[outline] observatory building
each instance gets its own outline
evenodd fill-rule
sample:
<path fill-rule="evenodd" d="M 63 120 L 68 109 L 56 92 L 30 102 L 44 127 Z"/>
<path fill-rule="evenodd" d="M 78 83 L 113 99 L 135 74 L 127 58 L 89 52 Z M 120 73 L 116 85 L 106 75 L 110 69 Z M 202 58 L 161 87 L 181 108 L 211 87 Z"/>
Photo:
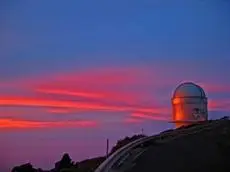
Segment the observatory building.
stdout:
<path fill-rule="evenodd" d="M 178 127 L 184 126 L 201 121 L 208 120 L 208 116 L 207 99 L 206 95 L 203 89 L 199 86 L 191 82 L 186 82 L 181 84 L 174 91 L 172 99 L 171 98 L 173 113 L 173 123 L 175 123 L 177 128 Z"/>
<path fill-rule="evenodd" d="M 163 148 L 162 146 L 167 144 L 163 144 L 159 147 L 152 149 L 153 145 L 168 142 L 168 137 L 173 138 L 177 138 L 181 136 L 184 136 L 184 132 L 190 134 L 197 130 L 196 126 L 194 130 L 187 130 L 186 128 L 183 133 L 177 132 L 178 130 L 169 131 L 168 134 L 163 133 L 161 138 L 161 134 L 153 136 L 145 137 L 136 140 L 132 142 L 127 144 L 115 152 L 111 155 L 97 168 L 95 172 L 134 171 L 150 171 L 146 169 L 152 168 L 153 170 L 168 171 L 173 167 L 175 170 L 173 171 L 181 171 L 188 168 L 190 164 L 190 159 L 186 159 L 187 165 L 182 167 L 181 164 L 175 163 L 169 163 L 169 166 L 162 166 L 166 159 L 170 162 L 174 156 L 174 153 L 170 154 L 170 156 L 163 156 L 159 157 L 158 155 L 162 152 L 162 155 L 169 150 L 176 152 L 177 144 L 169 144 L 170 145 L 165 147 L 168 149 Z M 191 82 L 186 82 L 179 85 L 175 90 L 172 96 L 171 100 L 173 112 L 173 118 L 172 122 L 176 124 L 176 127 L 184 126 L 199 122 L 208 120 L 207 98 L 205 93 L 203 89 L 199 86 Z M 186 149 L 190 147 L 194 143 L 184 142 L 183 138 L 181 143 L 189 146 L 183 148 Z M 179 151 L 177 156 L 184 160 L 184 151 Z M 207 145 L 201 138 L 201 142 L 198 144 Z M 200 145 L 195 144 L 198 148 Z M 194 171 L 195 168 L 189 171 Z M 151 163 L 157 161 L 157 163 Z M 207 168 L 210 168 L 209 164 Z"/>

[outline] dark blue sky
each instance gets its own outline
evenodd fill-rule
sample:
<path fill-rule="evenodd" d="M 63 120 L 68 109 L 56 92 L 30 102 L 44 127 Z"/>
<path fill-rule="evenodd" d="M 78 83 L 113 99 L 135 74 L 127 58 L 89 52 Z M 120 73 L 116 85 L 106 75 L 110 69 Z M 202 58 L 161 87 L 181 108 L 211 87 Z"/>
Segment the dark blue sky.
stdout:
<path fill-rule="evenodd" d="M 53 163 L 63 152 L 68 151 L 77 160 L 103 154 L 104 150 L 104 141 L 108 137 L 114 142 L 121 137 L 139 132 L 143 126 L 147 134 L 152 134 L 171 127 L 166 121 L 171 118 L 170 97 L 174 88 L 182 81 L 194 81 L 204 87 L 210 101 L 210 117 L 216 118 L 228 114 L 230 110 L 230 80 L 228 76 L 230 72 L 230 0 L 118 0 L 114 1 L 104 0 L 99 1 L 91 0 L 75 0 L 63 1 L 59 0 L 21 1 L 12 0 L 1 2 L 0 13 L 0 106 L 0 125 L 4 124 L 15 118 L 16 122 L 10 122 L 8 127 L 2 129 L 1 133 L 5 141 L 0 150 L 5 151 L 3 164 L 10 166 L 31 160 L 33 164 L 49 169 Z M 46 150 L 53 147 L 46 159 Z M 20 156 L 25 149 L 29 150 L 24 156 Z M 143 120 L 137 120 L 134 115 L 139 115 Z M 69 120 L 74 121 L 74 125 L 65 122 Z M 145 117 L 151 111 L 152 118 Z M 25 138 L 19 142 L 16 138 Z M 73 152 L 74 148 L 81 152 Z M 18 125 L 25 126 L 22 130 Z M 30 138 L 30 144 L 25 143 Z"/>
<path fill-rule="evenodd" d="M 1 78 L 7 76 L 24 76 L 29 73 L 39 73 L 44 71 L 63 70 L 75 68 L 116 64 L 135 64 L 139 63 L 146 64 L 164 60 L 173 62 L 174 59 L 198 60 L 203 59 L 209 60 L 216 59 L 229 58 L 230 36 L 229 1 L 223 0 L 190 0 L 186 1 L 180 0 L 151 1 L 145 0 L 141 2 L 137 0 L 129 1 L 102 1 L 98 2 L 90 0 L 80 1 L 70 1 L 66 2 L 58 1 L 19 1 L 5 2 L 4 10 L 1 14 L 2 22 L 1 56 L 4 60 L 0 65 L 1 74 Z"/>

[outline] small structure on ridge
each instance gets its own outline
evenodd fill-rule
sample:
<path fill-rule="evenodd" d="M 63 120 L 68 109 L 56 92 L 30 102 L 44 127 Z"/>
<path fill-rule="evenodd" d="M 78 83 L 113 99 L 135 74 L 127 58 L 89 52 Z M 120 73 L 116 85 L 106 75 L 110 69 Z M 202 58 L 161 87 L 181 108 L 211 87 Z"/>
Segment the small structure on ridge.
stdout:
<path fill-rule="evenodd" d="M 189 125 L 200 121 L 208 120 L 208 110 L 207 105 L 208 103 L 206 95 L 203 89 L 198 85 L 191 82 L 186 82 L 181 84 L 176 88 L 174 92 L 171 100 L 173 113 L 173 123 L 175 123 L 177 128 L 183 126 Z"/>

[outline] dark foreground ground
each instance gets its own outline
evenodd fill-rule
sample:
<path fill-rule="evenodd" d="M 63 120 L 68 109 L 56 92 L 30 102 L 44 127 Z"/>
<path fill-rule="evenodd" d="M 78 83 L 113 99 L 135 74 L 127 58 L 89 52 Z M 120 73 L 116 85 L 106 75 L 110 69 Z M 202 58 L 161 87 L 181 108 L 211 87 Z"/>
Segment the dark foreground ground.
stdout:
<path fill-rule="evenodd" d="M 222 119 L 204 122 L 203 123 L 168 131 L 163 132 L 157 137 L 146 143 L 141 145 L 130 151 L 126 159 L 111 168 L 111 172 L 150 172 L 154 171 L 165 172 L 230 172 L 230 121 L 227 117 Z M 62 159 L 62 160 L 56 163 L 56 168 L 49 171 L 56 172 L 93 172 L 98 166 L 101 163 L 105 160 L 105 157 L 100 157 L 76 163 L 71 162 L 71 160 L 66 154 Z M 131 138 L 133 139 L 128 138 L 118 141 L 117 145 L 114 147 L 113 151 L 129 142 L 143 136 L 136 136 Z M 43 171 L 40 169 L 33 169 L 31 168 L 26 170 L 21 168 L 14 169 L 14 172 L 30 172 Z"/>
<path fill-rule="evenodd" d="M 168 172 L 230 172 L 230 121 L 225 119 L 214 121 L 210 121 L 199 125 L 195 125 L 184 129 L 179 129 L 172 131 L 168 132 L 164 137 L 162 133 L 162 138 L 158 138 L 143 146 L 133 150 L 134 153 L 125 160 L 123 164 L 118 167 L 114 167 L 112 171 L 127 172 L 147 172 L 151 171 Z"/>

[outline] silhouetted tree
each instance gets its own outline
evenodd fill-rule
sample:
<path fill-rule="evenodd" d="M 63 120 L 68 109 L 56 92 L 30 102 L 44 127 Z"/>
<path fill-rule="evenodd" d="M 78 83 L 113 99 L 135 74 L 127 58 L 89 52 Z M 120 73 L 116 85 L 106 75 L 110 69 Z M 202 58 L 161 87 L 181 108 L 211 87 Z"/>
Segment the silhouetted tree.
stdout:
<path fill-rule="evenodd" d="M 61 169 L 68 168 L 72 167 L 74 165 L 68 153 L 65 153 L 62 158 L 61 160 L 56 163 L 55 164 L 55 169 L 56 171 L 60 171 Z"/>
<path fill-rule="evenodd" d="M 32 165 L 29 163 L 25 164 L 22 164 L 24 165 L 14 167 L 12 170 L 12 172 L 36 172 L 36 168 L 35 170 Z"/>
<path fill-rule="evenodd" d="M 68 153 L 65 153 L 62 158 L 60 162 L 63 166 L 67 166 L 71 164 L 71 159 Z"/>

